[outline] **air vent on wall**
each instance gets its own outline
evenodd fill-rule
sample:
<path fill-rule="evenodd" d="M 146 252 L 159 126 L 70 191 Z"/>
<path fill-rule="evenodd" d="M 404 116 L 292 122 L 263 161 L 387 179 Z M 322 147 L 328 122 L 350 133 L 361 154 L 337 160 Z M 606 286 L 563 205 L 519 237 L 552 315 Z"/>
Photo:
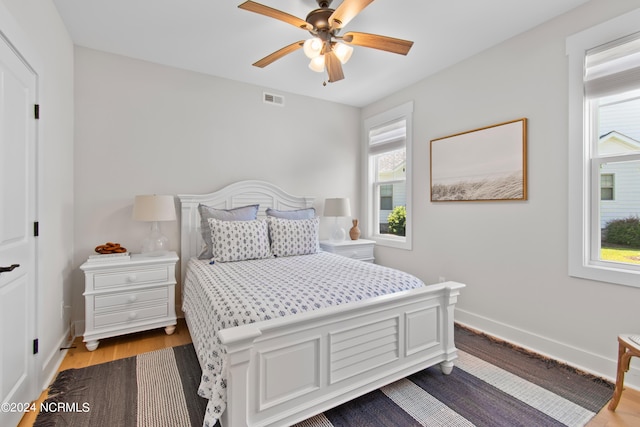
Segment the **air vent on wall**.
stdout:
<path fill-rule="evenodd" d="M 263 95 L 263 102 L 268 104 L 280 106 L 284 106 L 284 97 L 282 96 L 264 92 Z"/>

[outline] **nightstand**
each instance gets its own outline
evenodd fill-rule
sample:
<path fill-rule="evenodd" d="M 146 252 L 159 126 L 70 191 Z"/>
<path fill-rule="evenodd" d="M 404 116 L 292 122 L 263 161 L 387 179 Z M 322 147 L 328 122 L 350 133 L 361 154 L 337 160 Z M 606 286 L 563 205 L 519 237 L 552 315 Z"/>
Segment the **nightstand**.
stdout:
<path fill-rule="evenodd" d="M 374 261 L 374 251 L 375 241 L 363 239 L 356 240 L 346 240 L 338 242 L 326 241 L 321 241 L 320 246 L 322 250 L 343 256 L 368 262 L 373 263 Z"/>
<path fill-rule="evenodd" d="M 175 302 L 175 288 L 176 282 L 175 267 L 179 257 L 174 251 L 161 256 L 145 256 L 141 254 L 132 254 L 127 258 L 102 261 L 89 260 L 80 267 L 85 273 L 85 326 L 84 341 L 88 351 L 93 351 L 99 346 L 99 339 L 163 327 L 168 335 L 174 332 L 176 323 Z"/>

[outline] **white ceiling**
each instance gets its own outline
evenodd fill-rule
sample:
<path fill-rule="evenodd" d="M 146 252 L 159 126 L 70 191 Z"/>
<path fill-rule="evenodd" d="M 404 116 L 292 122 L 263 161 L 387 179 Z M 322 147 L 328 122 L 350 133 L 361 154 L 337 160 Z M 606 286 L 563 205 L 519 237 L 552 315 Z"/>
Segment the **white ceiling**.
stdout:
<path fill-rule="evenodd" d="M 377 34 L 415 41 L 407 56 L 356 46 L 352 58 L 344 67 L 345 80 L 323 86 L 326 74 L 316 73 L 307 68 L 308 60 L 300 49 L 262 69 L 251 66 L 255 61 L 291 43 L 310 37 L 308 33 L 284 22 L 236 8 L 244 0 L 54 0 L 75 44 L 104 51 L 262 86 L 272 91 L 289 92 L 356 106 L 364 106 L 483 50 L 589 1 L 583 0 L 377 0 L 367 7 L 342 30 Z M 316 0 L 255 0 L 261 3 L 304 19 L 309 11 L 317 8 Z M 334 0 L 332 7 L 336 8 L 342 0 Z"/>

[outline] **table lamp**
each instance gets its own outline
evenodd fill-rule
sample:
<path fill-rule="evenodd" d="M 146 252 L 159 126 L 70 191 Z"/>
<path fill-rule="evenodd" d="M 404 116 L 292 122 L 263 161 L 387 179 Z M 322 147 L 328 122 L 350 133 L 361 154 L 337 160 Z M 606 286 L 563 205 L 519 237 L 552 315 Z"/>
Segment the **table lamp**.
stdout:
<path fill-rule="evenodd" d="M 346 232 L 338 223 L 338 217 L 346 217 L 351 216 L 350 206 L 350 202 L 348 198 L 329 198 L 325 200 L 323 216 L 328 217 L 335 217 L 335 222 L 332 228 L 330 239 L 333 242 L 339 242 L 345 240 Z"/>
<path fill-rule="evenodd" d="M 169 248 L 169 239 L 162 234 L 158 222 L 161 221 L 171 221 L 176 220 L 176 212 L 175 208 L 174 197 L 170 195 L 137 195 L 134 200 L 133 215 L 133 220 L 151 222 L 150 234 L 143 240 L 141 251 L 144 255 L 151 256 L 160 256 L 166 254 Z"/>

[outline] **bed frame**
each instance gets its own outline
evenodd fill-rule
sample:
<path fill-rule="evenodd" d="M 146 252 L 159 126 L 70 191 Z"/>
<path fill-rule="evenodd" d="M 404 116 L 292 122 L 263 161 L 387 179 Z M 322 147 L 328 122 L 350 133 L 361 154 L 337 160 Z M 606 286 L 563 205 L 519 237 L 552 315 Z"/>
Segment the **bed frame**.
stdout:
<path fill-rule="evenodd" d="M 463 284 L 451 281 L 370 299 L 361 302 L 323 309 L 222 330 L 219 337 L 226 347 L 228 360 L 227 407 L 221 418 L 222 427 L 292 425 L 427 367 L 439 364 L 444 374 L 451 373 L 457 353 L 454 343 L 454 307 Z M 178 195 L 181 202 L 181 264 L 183 281 L 188 260 L 198 255 L 201 248 L 200 220 L 197 208 L 199 203 L 226 209 L 260 202 L 259 216 L 263 216 L 267 207 L 278 209 L 299 209 L 313 206 L 314 198 L 290 195 L 272 184 L 261 181 L 240 181 L 213 193 L 202 195 Z"/>

